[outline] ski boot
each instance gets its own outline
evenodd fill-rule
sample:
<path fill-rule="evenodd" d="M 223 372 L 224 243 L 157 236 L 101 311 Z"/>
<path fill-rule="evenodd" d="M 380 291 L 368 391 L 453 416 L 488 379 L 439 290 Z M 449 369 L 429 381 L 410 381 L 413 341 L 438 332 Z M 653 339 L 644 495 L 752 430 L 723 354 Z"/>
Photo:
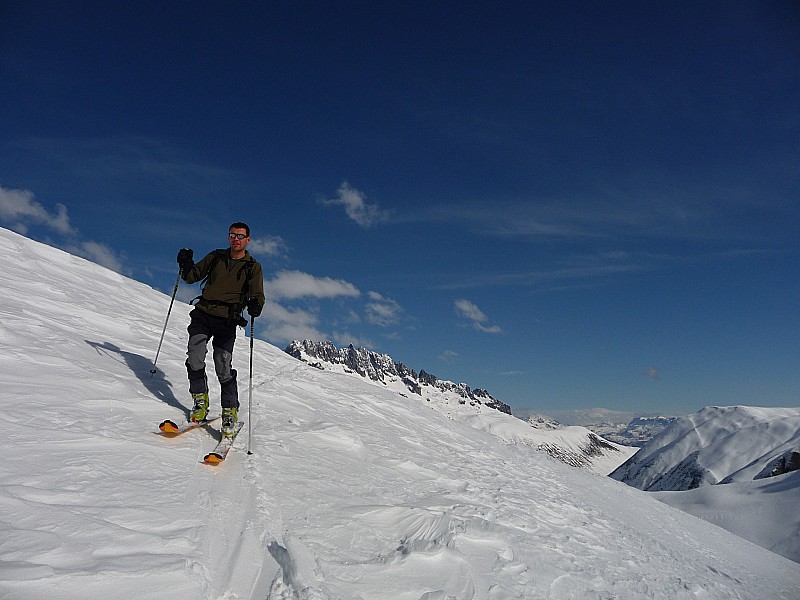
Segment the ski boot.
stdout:
<path fill-rule="evenodd" d="M 222 419 L 221 432 L 224 437 L 231 437 L 235 435 L 238 418 L 238 408 L 222 408 Z"/>
<path fill-rule="evenodd" d="M 191 422 L 199 422 L 205 420 L 208 412 L 209 403 L 208 392 L 197 394 L 191 394 L 194 401 L 194 406 L 189 417 Z"/>

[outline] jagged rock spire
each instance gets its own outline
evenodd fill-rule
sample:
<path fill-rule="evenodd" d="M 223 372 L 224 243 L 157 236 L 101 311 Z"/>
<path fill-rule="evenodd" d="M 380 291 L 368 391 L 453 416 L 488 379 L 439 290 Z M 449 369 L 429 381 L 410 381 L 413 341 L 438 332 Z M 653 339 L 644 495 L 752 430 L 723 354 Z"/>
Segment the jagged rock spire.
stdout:
<path fill-rule="evenodd" d="M 473 389 L 464 383 L 455 383 L 439 379 L 434 375 L 422 370 L 418 373 L 400 362 L 395 362 L 389 355 L 372 352 L 363 347 L 357 348 L 351 344 L 347 347 L 339 349 L 330 341 L 315 342 L 310 340 L 299 341 L 295 340 L 285 349 L 286 353 L 300 360 L 316 359 L 332 364 L 340 364 L 363 377 L 383 383 L 388 376 L 399 377 L 411 392 L 421 395 L 421 386 L 426 385 L 443 391 L 452 392 L 471 402 L 479 403 L 510 415 L 511 411 L 510 406 L 495 398 L 487 390 L 480 388 Z"/>

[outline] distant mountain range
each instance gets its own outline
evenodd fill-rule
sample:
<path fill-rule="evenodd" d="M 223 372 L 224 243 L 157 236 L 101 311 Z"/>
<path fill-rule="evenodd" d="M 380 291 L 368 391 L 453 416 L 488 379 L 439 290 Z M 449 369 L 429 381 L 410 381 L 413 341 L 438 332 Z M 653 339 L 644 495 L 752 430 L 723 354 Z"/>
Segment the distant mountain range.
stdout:
<path fill-rule="evenodd" d="M 654 414 L 638 414 L 627 412 L 614 411 L 602 408 L 556 411 L 551 411 L 546 415 L 541 414 L 530 408 L 514 409 L 515 416 L 540 423 L 548 423 L 552 426 L 565 425 L 577 425 L 585 427 L 605 439 L 622 445 L 640 447 L 644 445 L 667 428 L 675 421 L 677 417 Z"/>
<path fill-rule="evenodd" d="M 417 372 L 400 362 L 395 362 L 390 355 L 376 353 L 363 348 L 355 348 L 352 344 L 345 348 L 338 349 L 331 341 L 317 342 L 306 340 L 292 342 L 284 351 L 289 354 L 314 366 L 321 366 L 318 361 L 344 366 L 348 370 L 376 382 L 384 383 L 390 378 L 399 378 L 411 393 L 420 394 L 423 384 L 447 392 L 454 393 L 466 402 L 481 404 L 511 415 L 510 406 L 491 396 L 487 390 L 478 388 L 474 389 L 463 383 L 455 383 L 439 379 L 423 370 Z"/>

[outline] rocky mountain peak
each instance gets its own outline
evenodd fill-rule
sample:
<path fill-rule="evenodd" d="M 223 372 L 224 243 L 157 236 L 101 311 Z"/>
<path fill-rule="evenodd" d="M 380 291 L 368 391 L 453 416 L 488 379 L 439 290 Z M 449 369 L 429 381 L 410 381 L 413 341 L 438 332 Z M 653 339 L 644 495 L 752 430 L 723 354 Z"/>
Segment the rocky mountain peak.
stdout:
<path fill-rule="evenodd" d="M 474 389 L 464 383 L 456 383 L 439 379 L 434 375 L 422 370 L 417 372 L 401 362 L 397 362 L 389 355 L 376 353 L 361 347 L 357 348 L 351 344 L 344 348 L 338 348 L 330 341 L 317 342 L 309 340 L 299 341 L 295 340 L 284 350 L 287 354 L 319 368 L 324 368 L 321 362 L 336 365 L 342 365 L 346 369 L 377 382 L 385 383 L 388 378 L 399 378 L 410 392 L 422 395 L 422 386 L 428 386 L 444 392 L 454 393 L 464 399 L 464 402 L 477 403 L 510 415 L 511 411 L 510 406 L 495 398 L 486 389 L 480 388 Z"/>

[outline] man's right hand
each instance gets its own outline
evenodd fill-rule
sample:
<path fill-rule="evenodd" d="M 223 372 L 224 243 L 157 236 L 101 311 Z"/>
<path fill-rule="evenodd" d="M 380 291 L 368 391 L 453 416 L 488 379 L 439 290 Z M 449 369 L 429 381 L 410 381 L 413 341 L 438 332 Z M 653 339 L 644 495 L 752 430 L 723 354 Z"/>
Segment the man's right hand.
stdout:
<path fill-rule="evenodd" d="M 193 256 L 193 250 L 189 248 L 182 248 L 178 253 L 177 258 L 177 262 L 179 265 L 182 272 L 185 273 L 192 269 L 194 265 Z"/>

